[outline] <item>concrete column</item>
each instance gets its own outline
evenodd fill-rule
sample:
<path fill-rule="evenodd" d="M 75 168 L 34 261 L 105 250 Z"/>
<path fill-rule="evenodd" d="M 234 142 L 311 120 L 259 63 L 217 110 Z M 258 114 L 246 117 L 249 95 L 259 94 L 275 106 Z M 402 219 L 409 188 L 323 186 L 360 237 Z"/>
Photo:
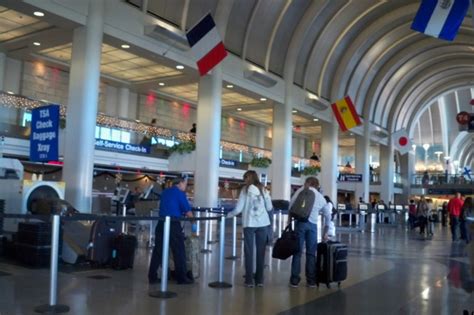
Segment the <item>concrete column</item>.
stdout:
<path fill-rule="evenodd" d="M 273 110 L 272 155 L 272 199 L 277 199 L 290 200 L 291 194 L 291 165 L 292 143 L 292 107 L 290 103 L 290 87 L 287 85 L 285 96 L 285 104 L 275 104 Z"/>
<path fill-rule="evenodd" d="M 6 72 L 6 57 L 5 53 L 0 52 L 0 91 L 4 91 L 4 80 Z"/>
<path fill-rule="evenodd" d="M 364 135 L 362 136 L 356 136 L 355 161 L 355 169 L 357 174 L 362 174 L 362 182 L 356 184 L 355 195 L 357 203 L 360 196 L 364 200 L 362 201 L 369 202 L 370 182 L 369 158 L 370 142 L 370 135 L 368 131 L 369 128 L 365 128 Z"/>
<path fill-rule="evenodd" d="M 414 173 L 414 165 L 415 155 L 413 150 L 410 150 L 407 154 L 401 155 L 400 160 L 400 172 L 403 188 L 403 193 L 401 197 L 401 202 L 408 202 L 411 195 L 411 191 L 412 177 Z"/>
<path fill-rule="evenodd" d="M 380 147 L 380 168 L 381 194 L 381 198 L 387 205 L 389 201 L 394 201 L 394 185 L 393 181 L 394 177 L 394 148 L 389 139 L 390 143 L 388 146 L 382 145 Z"/>
<path fill-rule="evenodd" d="M 306 139 L 302 138 L 300 138 L 299 144 L 300 142 L 299 151 L 299 156 L 303 158 L 305 158 L 309 157 L 306 153 Z"/>
<path fill-rule="evenodd" d="M 257 127 L 256 143 L 256 147 L 260 148 L 264 148 L 265 138 L 266 133 L 266 129 L 265 127 L 257 126 L 256 129 Z"/>
<path fill-rule="evenodd" d="M 319 177 L 322 190 L 324 195 L 328 195 L 335 205 L 337 202 L 337 176 L 338 170 L 337 166 L 338 162 L 338 124 L 334 121 L 330 123 L 323 122 L 322 125 L 321 154 L 320 158 L 321 162 L 321 174 Z"/>
<path fill-rule="evenodd" d="M 7 58 L 6 60 L 3 81 L 3 91 L 10 91 L 16 94 L 21 94 L 21 83 L 23 72 L 23 62 L 15 59 Z"/>
<path fill-rule="evenodd" d="M 104 21 L 104 0 L 89 0 L 88 16 L 85 27 L 74 29 L 71 67 L 69 87 L 69 105 L 67 111 L 65 156 L 63 174 L 63 178 L 66 183 L 66 199 L 75 207 L 82 212 L 88 213 L 91 211 L 94 158 L 94 141 L 99 91 L 101 49 Z"/>
<path fill-rule="evenodd" d="M 99 106 L 98 110 L 110 116 L 117 116 L 118 91 L 119 90 L 115 87 L 108 85 L 106 85 L 104 90 L 105 94 L 105 100 L 106 101 L 101 104 L 99 102 L 98 106 Z"/>
<path fill-rule="evenodd" d="M 123 118 L 132 118 L 130 117 L 129 117 L 129 113 L 130 93 L 130 89 L 127 87 L 120 87 L 118 90 L 117 112 L 117 116 Z"/>
<path fill-rule="evenodd" d="M 218 190 L 219 152 L 221 132 L 221 118 L 222 74 L 221 66 L 217 66 L 212 72 L 212 74 L 200 78 L 198 93 L 199 97 L 197 109 L 196 157 L 195 188 L 195 199 L 194 206 L 207 207 L 216 207 L 218 199 Z"/>

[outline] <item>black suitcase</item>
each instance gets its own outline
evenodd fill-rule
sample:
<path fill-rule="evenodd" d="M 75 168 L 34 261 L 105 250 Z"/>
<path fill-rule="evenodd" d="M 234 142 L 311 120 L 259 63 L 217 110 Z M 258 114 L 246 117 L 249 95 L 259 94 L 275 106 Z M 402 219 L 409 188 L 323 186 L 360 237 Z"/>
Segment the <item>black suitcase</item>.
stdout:
<path fill-rule="evenodd" d="M 124 269 L 133 268 L 135 251 L 137 246 L 137 238 L 132 235 L 120 234 L 113 240 L 113 244 L 111 264 L 112 268 L 117 269 Z"/>
<path fill-rule="evenodd" d="M 36 246 L 51 246 L 51 224 L 42 222 L 20 222 L 18 225 L 17 242 L 29 245 Z"/>
<path fill-rule="evenodd" d="M 111 263 L 113 244 L 113 240 L 120 234 L 121 230 L 121 224 L 119 221 L 112 219 L 105 219 L 101 218 L 94 222 L 91 231 L 91 235 L 88 247 L 87 259 L 95 264 L 102 265 L 107 265 Z"/>
<path fill-rule="evenodd" d="M 316 283 L 318 287 L 320 283 L 325 283 L 329 289 L 331 282 L 337 282 L 339 287 L 341 282 L 347 278 L 347 258 L 348 252 L 347 245 L 337 242 L 327 241 L 329 242 L 322 242 L 317 245 L 316 270 Z"/>

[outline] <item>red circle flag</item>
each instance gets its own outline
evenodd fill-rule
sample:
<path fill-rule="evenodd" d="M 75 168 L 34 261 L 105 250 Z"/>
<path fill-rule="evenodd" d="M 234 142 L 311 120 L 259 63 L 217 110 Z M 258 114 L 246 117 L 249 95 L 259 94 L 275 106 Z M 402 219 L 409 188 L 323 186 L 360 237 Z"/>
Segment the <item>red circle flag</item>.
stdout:
<path fill-rule="evenodd" d="M 400 137 L 398 141 L 400 146 L 406 146 L 408 143 L 408 139 L 406 137 L 402 136 L 403 137 Z"/>

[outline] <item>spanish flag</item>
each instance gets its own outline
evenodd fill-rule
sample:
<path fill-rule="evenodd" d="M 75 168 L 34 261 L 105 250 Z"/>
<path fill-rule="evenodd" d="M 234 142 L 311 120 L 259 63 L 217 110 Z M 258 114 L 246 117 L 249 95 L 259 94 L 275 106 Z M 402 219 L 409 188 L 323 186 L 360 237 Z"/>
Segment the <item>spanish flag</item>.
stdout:
<path fill-rule="evenodd" d="M 353 103 L 349 96 L 346 96 L 345 98 L 337 101 L 331 105 L 333 111 L 337 121 L 342 131 L 344 132 L 352 128 L 362 124 L 358 115 L 356 111 Z"/>

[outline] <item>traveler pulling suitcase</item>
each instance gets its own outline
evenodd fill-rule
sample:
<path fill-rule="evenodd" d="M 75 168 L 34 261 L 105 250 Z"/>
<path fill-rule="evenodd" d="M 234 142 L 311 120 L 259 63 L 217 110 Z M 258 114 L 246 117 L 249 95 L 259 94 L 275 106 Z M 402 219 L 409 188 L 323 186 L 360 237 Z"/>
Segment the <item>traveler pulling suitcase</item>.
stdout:
<path fill-rule="evenodd" d="M 347 278 L 347 258 L 348 252 L 347 245 L 336 242 L 327 241 L 329 242 L 322 242 L 317 245 L 316 270 L 316 284 L 319 288 L 319 283 L 325 283 L 328 288 L 330 288 L 330 282 L 337 282 L 339 287 L 341 282 Z"/>
<path fill-rule="evenodd" d="M 94 222 L 91 231 L 91 235 L 88 247 L 88 251 L 87 256 L 88 260 L 96 264 L 101 265 L 107 265 L 111 262 L 113 246 L 113 240 L 120 234 L 121 228 L 121 223 L 113 219 L 99 219 Z"/>
<path fill-rule="evenodd" d="M 111 267 L 115 269 L 124 269 L 133 268 L 134 262 L 135 251 L 137 246 L 137 239 L 134 235 L 119 234 L 114 240 L 113 238 L 112 248 Z"/>

